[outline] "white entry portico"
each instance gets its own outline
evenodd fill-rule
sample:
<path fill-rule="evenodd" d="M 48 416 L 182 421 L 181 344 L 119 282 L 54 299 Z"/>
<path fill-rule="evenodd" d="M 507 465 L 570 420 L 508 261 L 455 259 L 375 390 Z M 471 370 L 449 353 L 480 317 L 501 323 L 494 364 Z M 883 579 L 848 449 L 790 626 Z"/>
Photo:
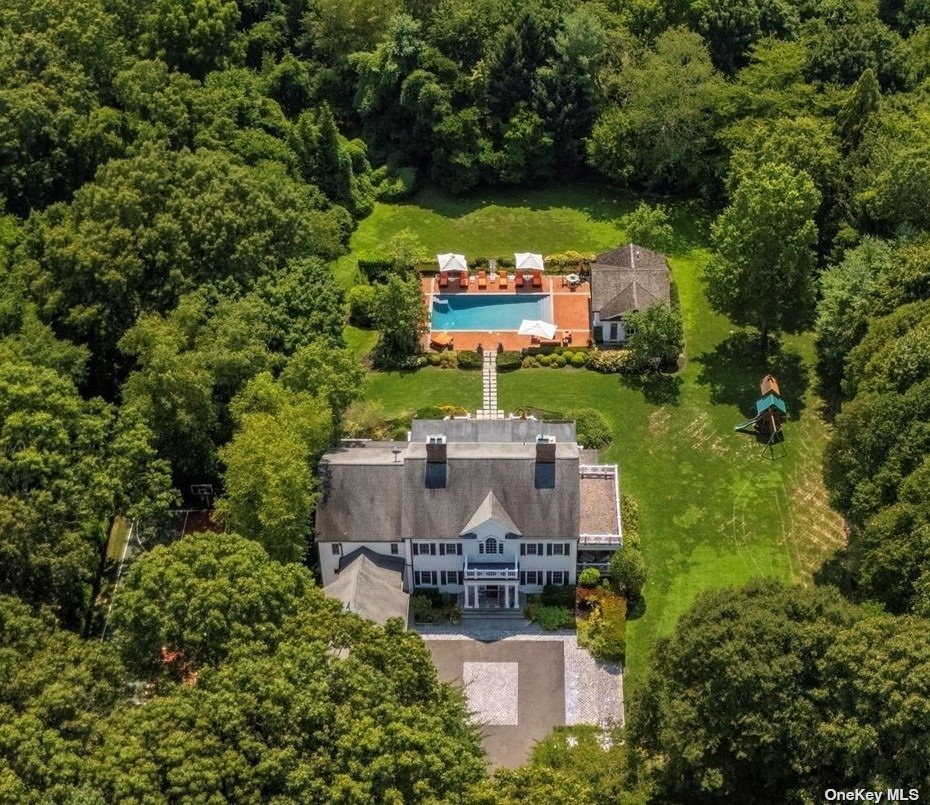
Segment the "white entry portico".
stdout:
<path fill-rule="evenodd" d="M 466 582 L 464 586 L 464 608 L 468 610 L 479 609 L 517 609 L 519 605 L 519 597 L 518 584 L 491 584 Z"/>
<path fill-rule="evenodd" d="M 464 609 L 514 609 L 519 607 L 519 562 L 517 556 L 500 554 L 490 558 L 477 559 L 466 553 L 464 559 Z M 503 543 L 490 538 L 482 546 L 487 552 L 489 543 L 497 543 L 503 549 Z"/>

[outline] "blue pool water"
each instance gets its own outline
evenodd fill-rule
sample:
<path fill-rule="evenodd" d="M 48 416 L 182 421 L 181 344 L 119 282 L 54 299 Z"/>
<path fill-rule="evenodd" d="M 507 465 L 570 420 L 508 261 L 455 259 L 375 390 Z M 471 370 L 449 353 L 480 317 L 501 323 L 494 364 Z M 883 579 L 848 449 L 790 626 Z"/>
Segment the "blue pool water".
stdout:
<path fill-rule="evenodd" d="M 542 294 L 525 294 L 505 295 L 477 294 L 473 295 L 457 294 L 443 294 L 434 298 L 432 313 L 432 331 L 463 331 L 472 330 L 495 331 L 517 331 L 523 319 L 538 319 L 551 321 L 549 296 Z"/>

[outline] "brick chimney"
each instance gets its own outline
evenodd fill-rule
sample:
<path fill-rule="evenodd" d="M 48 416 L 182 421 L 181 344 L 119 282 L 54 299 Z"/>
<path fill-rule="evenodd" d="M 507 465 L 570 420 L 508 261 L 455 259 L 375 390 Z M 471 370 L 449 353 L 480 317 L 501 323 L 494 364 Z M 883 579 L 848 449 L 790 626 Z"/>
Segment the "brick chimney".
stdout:
<path fill-rule="evenodd" d="M 554 464 L 556 457 L 556 442 L 555 437 L 547 435 L 538 435 L 536 441 L 536 462 L 539 464 Z"/>
<path fill-rule="evenodd" d="M 445 464 L 447 461 L 447 444 L 445 435 L 429 435 L 427 438 L 427 463 Z"/>

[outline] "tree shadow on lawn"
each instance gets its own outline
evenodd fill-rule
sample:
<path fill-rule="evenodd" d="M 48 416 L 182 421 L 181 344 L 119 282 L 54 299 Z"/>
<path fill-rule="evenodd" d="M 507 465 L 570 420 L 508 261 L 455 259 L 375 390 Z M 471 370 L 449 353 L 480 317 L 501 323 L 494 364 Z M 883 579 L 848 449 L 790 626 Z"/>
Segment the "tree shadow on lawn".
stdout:
<path fill-rule="evenodd" d="M 804 397 L 809 383 L 809 370 L 800 354 L 793 351 L 786 351 L 776 339 L 770 337 L 770 346 L 767 358 L 762 356 L 758 333 L 741 331 L 732 334 L 710 351 L 697 356 L 694 360 L 702 365 L 697 383 L 710 386 L 712 403 L 735 405 L 748 417 L 755 414 L 755 403 L 759 396 L 759 383 L 764 375 L 771 374 L 777 379 L 788 411 L 788 419 L 797 420 L 805 407 Z"/>
<path fill-rule="evenodd" d="M 645 375 L 621 375 L 620 380 L 621 385 L 632 390 L 641 391 L 645 401 L 653 405 L 678 405 L 682 383 L 682 379 L 678 374 L 673 375 L 660 373 L 654 373 Z"/>
<path fill-rule="evenodd" d="M 844 546 L 835 550 L 821 565 L 813 574 L 814 583 L 819 586 L 836 586 L 844 596 L 853 600 L 857 600 L 857 586 L 855 580 L 855 570 L 853 557 L 848 546 Z"/>
<path fill-rule="evenodd" d="M 449 219 L 464 217 L 491 205 L 507 208 L 526 208 L 534 212 L 566 208 L 580 211 L 593 221 L 619 223 L 623 216 L 631 212 L 642 202 L 667 206 L 674 234 L 666 250 L 673 255 L 686 253 L 692 249 L 707 246 L 711 215 L 700 200 L 628 191 L 602 183 L 578 181 L 567 183 L 557 182 L 532 188 L 478 187 L 461 196 L 452 196 L 433 186 L 426 186 L 409 198 L 396 203 L 396 206 L 412 205 L 423 208 Z"/>

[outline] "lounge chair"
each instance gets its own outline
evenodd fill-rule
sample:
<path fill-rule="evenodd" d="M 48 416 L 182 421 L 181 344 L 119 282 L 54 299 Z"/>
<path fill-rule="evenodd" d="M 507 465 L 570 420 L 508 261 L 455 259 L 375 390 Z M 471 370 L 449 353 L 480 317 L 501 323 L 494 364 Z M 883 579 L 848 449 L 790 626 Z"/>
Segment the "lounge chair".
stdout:
<path fill-rule="evenodd" d="M 540 272 L 534 270 L 532 280 L 532 284 L 534 288 L 542 288 L 542 280 Z"/>
<path fill-rule="evenodd" d="M 439 284 L 438 282 L 440 288 L 447 288 L 449 283 L 448 279 L 448 275 L 444 272 L 439 274 Z"/>
<path fill-rule="evenodd" d="M 469 278 L 467 273 L 462 273 L 459 278 L 460 289 L 463 291 L 467 291 L 468 289 Z"/>
<path fill-rule="evenodd" d="M 437 351 L 441 351 L 447 349 L 453 349 L 453 336 L 446 333 L 438 333 L 432 336 L 430 347 Z"/>
<path fill-rule="evenodd" d="M 499 288 L 508 288 L 509 277 L 507 271 L 501 271 L 499 275 Z"/>
<path fill-rule="evenodd" d="M 524 285 L 524 278 L 522 273 L 517 272 L 515 276 L 515 286 L 518 288 L 522 288 Z"/>
<path fill-rule="evenodd" d="M 481 270 L 478 273 L 478 279 L 477 283 L 479 289 L 487 289 L 487 276 L 485 271 Z"/>

